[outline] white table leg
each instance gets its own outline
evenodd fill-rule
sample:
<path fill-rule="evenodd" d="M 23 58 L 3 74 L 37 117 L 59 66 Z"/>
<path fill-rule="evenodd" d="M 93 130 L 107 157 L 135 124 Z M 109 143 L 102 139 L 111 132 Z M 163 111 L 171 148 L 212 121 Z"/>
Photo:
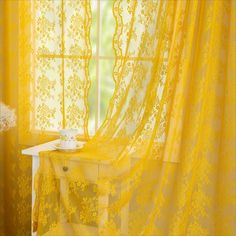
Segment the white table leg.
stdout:
<path fill-rule="evenodd" d="M 105 223 L 108 221 L 108 212 L 107 208 L 109 203 L 109 196 L 107 195 L 103 195 L 105 196 L 99 196 L 98 199 L 98 218 L 99 216 L 98 221 L 98 231 L 99 233 Z"/>
<path fill-rule="evenodd" d="M 33 212 L 33 207 L 35 200 L 36 195 L 34 189 L 34 177 L 38 169 L 39 165 L 39 157 L 37 156 L 33 156 L 32 167 L 32 207 L 31 212 Z M 31 214 L 31 234 L 32 236 L 36 236 L 36 232 L 33 232 L 32 221 L 33 223 L 32 215 L 34 214 Z"/>
<path fill-rule="evenodd" d="M 121 235 L 124 236 L 128 235 L 129 218 L 129 201 L 122 209 L 120 214 L 121 220 Z M 127 193 L 129 190 L 129 181 L 126 186 L 121 189 L 121 194 L 122 192 Z M 128 172 L 130 170 L 131 166 L 131 160 L 129 160 L 125 169 L 127 169 L 124 171 Z"/>
<path fill-rule="evenodd" d="M 68 180 L 64 177 L 60 177 L 60 223 L 64 223 L 68 221 L 67 216 L 65 211 L 66 205 L 69 201 L 69 191 Z"/>

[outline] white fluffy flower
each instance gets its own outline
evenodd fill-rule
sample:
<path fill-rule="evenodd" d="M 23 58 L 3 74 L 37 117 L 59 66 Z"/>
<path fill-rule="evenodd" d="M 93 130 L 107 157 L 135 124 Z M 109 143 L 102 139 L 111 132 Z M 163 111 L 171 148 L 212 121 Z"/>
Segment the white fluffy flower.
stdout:
<path fill-rule="evenodd" d="M 4 103 L 0 102 L 0 132 L 5 131 L 16 125 L 16 119 L 15 110 L 10 108 L 10 107 L 5 105 Z"/>

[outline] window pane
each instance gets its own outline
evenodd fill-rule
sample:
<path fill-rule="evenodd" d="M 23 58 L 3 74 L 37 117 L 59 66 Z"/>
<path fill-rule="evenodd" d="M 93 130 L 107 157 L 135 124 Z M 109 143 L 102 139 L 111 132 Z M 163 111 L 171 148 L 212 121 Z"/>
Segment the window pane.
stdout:
<path fill-rule="evenodd" d="M 104 1 L 100 1 L 100 9 L 101 19 L 100 24 L 101 22 L 100 29 L 100 48 L 101 46 L 100 52 L 100 56 L 114 56 L 114 54 L 112 44 L 113 36 L 115 28 L 115 22 L 112 10 L 113 1 L 109 0 L 102 0 Z"/>
<path fill-rule="evenodd" d="M 114 89 L 114 82 L 112 76 L 113 67 L 114 63 L 114 60 L 100 60 L 100 94 L 101 98 L 100 103 L 100 124 L 104 121 L 107 111 L 110 99 L 112 96 Z"/>
<path fill-rule="evenodd" d="M 93 56 L 96 55 L 97 50 L 96 46 L 97 40 L 97 14 L 98 16 L 97 11 L 97 0 L 90 0 L 91 2 L 92 19 L 92 22 L 90 32 L 90 37 L 92 49 L 92 54 Z"/>
<path fill-rule="evenodd" d="M 85 16 L 86 14 L 86 10 L 85 6 L 84 1 L 76 0 L 65 0 L 67 1 L 63 1 L 63 14 L 64 12 L 63 23 L 64 27 L 62 28 L 63 32 L 63 36 L 64 40 L 63 39 L 64 47 L 64 52 L 61 52 L 66 55 L 70 55 L 87 56 L 88 52 L 86 44 L 86 39 L 85 34 L 87 30 L 85 27 L 88 21 Z"/>
<path fill-rule="evenodd" d="M 34 14 L 34 23 L 33 28 L 34 26 L 35 40 L 35 50 L 37 54 L 60 54 L 61 52 L 61 19 L 60 15 L 61 9 L 61 1 L 34 1 L 34 11 L 31 13 Z"/>
<path fill-rule="evenodd" d="M 63 97 L 61 96 L 62 92 L 62 85 L 61 81 L 62 73 L 61 69 L 62 67 L 60 59 L 54 59 L 38 58 L 35 62 L 35 77 L 34 90 L 33 88 L 34 94 L 34 108 L 35 122 L 33 125 L 34 129 L 39 130 L 56 131 L 62 127 L 62 103 Z"/>
<path fill-rule="evenodd" d="M 64 77 L 63 75 L 64 83 L 64 115 L 64 124 L 65 128 L 77 128 L 81 136 L 84 132 L 84 117 L 86 109 L 84 102 L 84 98 L 86 90 L 87 81 L 84 68 L 85 68 L 87 61 L 79 59 L 75 58 L 73 59 L 65 59 L 64 64 Z"/>

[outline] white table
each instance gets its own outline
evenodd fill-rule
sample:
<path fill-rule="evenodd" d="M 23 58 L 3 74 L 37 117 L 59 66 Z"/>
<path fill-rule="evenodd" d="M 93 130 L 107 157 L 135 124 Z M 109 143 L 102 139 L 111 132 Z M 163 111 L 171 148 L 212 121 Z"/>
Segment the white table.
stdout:
<path fill-rule="evenodd" d="M 98 178 L 102 178 L 108 175 L 112 172 L 112 169 L 108 162 L 101 162 L 94 160 L 79 160 L 75 162 L 81 167 L 82 167 L 85 178 L 92 183 L 97 182 Z M 32 157 L 32 206 L 35 200 L 34 183 L 34 177 L 36 173 L 39 166 L 39 152 L 51 150 L 55 150 L 54 146 L 59 142 L 59 140 L 55 140 L 50 142 L 39 145 L 26 149 L 22 150 L 22 154 Z M 98 234 L 99 230 L 108 219 L 108 214 L 107 210 L 101 207 L 98 213 L 99 216 L 98 225 L 97 227 L 80 225 L 79 226 L 82 231 L 86 227 L 90 227 L 90 232 L 92 227 L 96 235 Z M 122 235 L 126 235 L 128 231 L 128 205 L 121 211 L 121 227 Z M 58 167 L 60 179 L 60 185 L 64 185 L 63 186 L 60 191 L 65 191 L 67 183 L 63 177 L 63 174 L 65 170 L 65 166 L 60 166 Z M 104 195 L 98 196 L 98 205 L 104 206 L 108 206 L 109 202 L 109 195 Z M 63 224 L 62 228 L 66 229 L 66 222 L 62 220 Z M 68 163 L 69 168 L 66 169 L 67 173 L 69 172 L 71 164 Z M 33 233 L 33 230 L 31 230 L 31 236 L 36 235 L 36 233 Z M 63 219 L 63 215 L 59 218 Z M 82 141 L 81 144 L 85 144 Z M 78 225 L 74 226 L 78 228 Z M 49 233 L 48 235 L 54 235 Z M 75 163 L 73 160 L 73 165 Z"/>
<path fill-rule="evenodd" d="M 22 150 L 22 154 L 24 155 L 28 155 L 28 156 L 32 157 L 32 212 L 33 210 L 33 205 L 35 200 L 34 183 L 34 177 L 36 173 L 39 166 L 39 152 L 44 151 L 51 150 L 55 150 L 54 145 L 58 143 L 59 141 L 60 140 L 55 140 L 50 142 L 35 146 Z M 35 235 L 37 234 L 33 233 L 32 224 L 32 219 L 31 222 L 31 235 Z"/>

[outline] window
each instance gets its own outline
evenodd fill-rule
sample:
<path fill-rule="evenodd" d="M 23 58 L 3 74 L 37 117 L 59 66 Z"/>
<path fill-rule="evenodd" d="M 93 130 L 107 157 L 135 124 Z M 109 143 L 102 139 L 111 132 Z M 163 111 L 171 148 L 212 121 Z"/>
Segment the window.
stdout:
<path fill-rule="evenodd" d="M 32 113 L 33 122 L 31 126 L 33 130 L 45 130 L 48 132 L 54 132 L 60 129 L 70 127 L 78 128 L 81 134 L 84 134 L 82 118 L 85 104 L 83 104 L 83 99 L 88 91 L 89 119 L 88 126 L 90 134 L 94 134 L 101 124 L 105 117 L 109 101 L 112 95 L 114 88 L 114 83 L 112 77 L 112 73 L 114 62 L 114 58 L 112 46 L 112 40 L 115 27 L 115 23 L 112 12 L 112 7 L 113 1 L 109 0 L 90 0 L 92 14 L 91 21 L 90 39 L 92 52 L 91 53 L 91 58 L 84 32 L 86 31 L 90 21 L 88 14 L 89 10 L 85 1 L 75 0 L 56 0 L 52 1 L 40 0 L 34 0 L 32 6 L 32 26 L 33 64 L 32 66 L 33 82 L 31 86 L 33 91 L 34 109 Z M 86 73 L 89 73 L 89 78 L 91 82 L 89 91 L 86 81 L 87 77 Z"/>

